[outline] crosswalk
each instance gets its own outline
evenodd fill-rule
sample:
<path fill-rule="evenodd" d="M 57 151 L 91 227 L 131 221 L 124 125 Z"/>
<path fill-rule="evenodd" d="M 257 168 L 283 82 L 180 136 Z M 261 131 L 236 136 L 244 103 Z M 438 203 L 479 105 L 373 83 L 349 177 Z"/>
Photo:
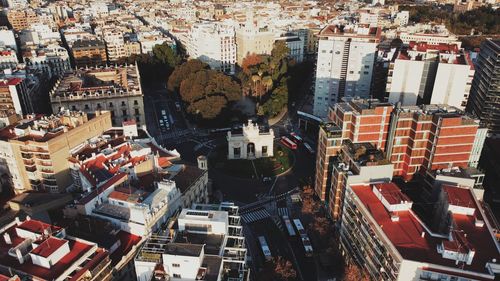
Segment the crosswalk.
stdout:
<path fill-rule="evenodd" d="M 285 216 L 289 216 L 289 213 L 288 208 L 284 207 L 285 208 L 278 208 L 278 213 L 279 217 Z"/>
<path fill-rule="evenodd" d="M 243 214 L 241 214 L 241 217 L 245 223 L 251 223 L 267 218 L 271 217 L 270 216 L 269 212 L 265 209 L 257 209 L 257 210 Z"/>

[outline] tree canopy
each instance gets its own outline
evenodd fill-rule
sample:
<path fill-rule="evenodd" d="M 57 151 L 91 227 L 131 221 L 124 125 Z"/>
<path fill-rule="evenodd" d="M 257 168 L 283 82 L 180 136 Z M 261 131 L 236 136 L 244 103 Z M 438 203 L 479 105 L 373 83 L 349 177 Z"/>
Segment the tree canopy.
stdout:
<path fill-rule="evenodd" d="M 297 273 L 292 263 L 284 258 L 282 257 L 277 257 L 272 260 L 265 263 L 263 269 L 259 272 L 257 280 L 264 281 L 292 281 L 297 279 Z"/>
<path fill-rule="evenodd" d="M 215 119 L 229 103 L 239 100 L 241 97 L 241 89 L 239 84 L 230 77 L 218 71 L 209 69 L 208 65 L 198 60 L 191 60 L 176 68 L 168 80 L 168 89 L 174 92 L 178 92 L 182 100 L 187 106 L 187 113 L 199 116 L 204 119 Z"/>

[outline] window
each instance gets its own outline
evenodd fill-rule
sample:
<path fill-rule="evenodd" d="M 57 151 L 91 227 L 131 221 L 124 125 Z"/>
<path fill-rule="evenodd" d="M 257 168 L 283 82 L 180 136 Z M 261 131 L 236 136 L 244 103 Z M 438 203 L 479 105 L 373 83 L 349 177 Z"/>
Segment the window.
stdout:
<path fill-rule="evenodd" d="M 122 106 L 126 106 L 125 102 L 123 100 L 121 103 Z"/>
<path fill-rule="evenodd" d="M 97 108 L 100 109 L 101 108 L 101 104 L 99 103 L 97 103 Z"/>
<path fill-rule="evenodd" d="M 138 108 L 134 108 L 136 109 L 133 111 L 135 111 L 135 115 L 140 115 L 139 109 Z"/>
<path fill-rule="evenodd" d="M 262 146 L 262 153 L 263 155 L 267 155 L 267 153 L 268 147 L 266 146 Z"/>
<path fill-rule="evenodd" d="M 176 278 L 181 278 L 181 275 L 179 274 L 175 274 L 174 272 L 173 277 Z"/>
<path fill-rule="evenodd" d="M 137 115 L 136 120 L 137 121 L 135 122 L 140 123 L 140 119 Z"/>
<path fill-rule="evenodd" d="M 134 100 L 134 105 L 138 105 L 138 101 L 136 100 Z"/>
<path fill-rule="evenodd" d="M 109 107 L 113 107 L 113 103 L 111 102 L 109 102 Z"/>
<path fill-rule="evenodd" d="M 76 106 L 73 105 L 72 108 L 73 111 L 76 111 Z"/>
<path fill-rule="evenodd" d="M 125 116 L 127 115 L 127 110 L 122 110 L 122 115 Z"/>
<path fill-rule="evenodd" d="M 173 262 L 172 267 L 178 268 L 179 266 L 180 268 L 180 264 L 174 263 Z"/>

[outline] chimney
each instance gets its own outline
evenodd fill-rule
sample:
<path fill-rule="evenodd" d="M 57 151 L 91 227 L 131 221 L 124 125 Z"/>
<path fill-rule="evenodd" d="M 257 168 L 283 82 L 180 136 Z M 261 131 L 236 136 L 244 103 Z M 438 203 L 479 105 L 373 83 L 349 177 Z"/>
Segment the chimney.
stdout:
<path fill-rule="evenodd" d="M 12 243 L 10 235 L 6 232 L 4 235 L 4 239 L 6 244 L 11 245 Z"/>

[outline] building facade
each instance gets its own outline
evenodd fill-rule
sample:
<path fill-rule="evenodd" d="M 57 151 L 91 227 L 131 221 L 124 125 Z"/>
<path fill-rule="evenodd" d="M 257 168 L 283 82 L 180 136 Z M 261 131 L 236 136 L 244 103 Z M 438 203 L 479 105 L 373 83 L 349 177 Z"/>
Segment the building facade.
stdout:
<path fill-rule="evenodd" d="M 236 59 L 237 63 L 241 66 L 243 61 L 246 57 L 251 54 L 265 54 L 270 55 L 274 45 L 275 39 L 275 33 L 271 31 L 268 27 L 261 27 L 255 24 L 253 17 L 253 11 L 247 12 L 247 19 L 245 23 L 242 27 L 236 29 L 235 34 L 236 43 L 237 47 L 237 54 Z"/>
<path fill-rule="evenodd" d="M 108 58 L 107 57 L 106 46 L 102 41 L 96 40 L 76 40 L 70 48 L 73 60 L 76 67 L 94 67 L 100 65 L 106 64 Z"/>
<path fill-rule="evenodd" d="M 469 100 L 467 107 L 467 111 L 477 116 L 489 131 L 488 134 L 492 137 L 496 138 L 500 137 L 500 118 L 499 114 L 500 102 L 498 98 L 500 94 L 500 85 L 498 81 L 500 78 L 500 41 L 487 39 L 482 43 L 479 55 L 477 59 L 476 70 L 472 84 Z"/>
<path fill-rule="evenodd" d="M 349 98 L 358 97 L 367 98 L 370 94 L 373 69 L 376 57 L 376 48 L 379 41 L 380 34 L 380 30 L 376 28 L 364 27 L 360 25 L 350 29 L 336 26 L 327 26 L 320 32 L 317 62 L 315 87 L 313 111 L 316 116 L 324 118 L 328 113 L 329 106 L 339 101 L 343 98 Z"/>
<path fill-rule="evenodd" d="M 228 147 L 228 159 L 252 159 L 266 157 L 272 157 L 274 152 L 274 133 L 272 129 L 258 127 L 259 125 L 249 120 L 248 123 L 243 125 L 241 130 L 235 130 L 229 131 L 227 135 Z"/>
<path fill-rule="evenodd" d="M 51 105 L 53 112 L 58 112 L 63 108 L 73 110 L 80 110 L 86 112 L 93 112 L 99 110 L 105 110 L 110 111 L 113 125 L 120 126 L 123 122 L 134 121 L 140 126 L 145 123 L 144 109 L 142 88 L 140 82 L 140 75 L 136 65 L 124 65 L 102 68 L 94 68 L 78 69 L 71 73 L 67 73 L 61 78 L 56 83 L 50 94 Z"/>

